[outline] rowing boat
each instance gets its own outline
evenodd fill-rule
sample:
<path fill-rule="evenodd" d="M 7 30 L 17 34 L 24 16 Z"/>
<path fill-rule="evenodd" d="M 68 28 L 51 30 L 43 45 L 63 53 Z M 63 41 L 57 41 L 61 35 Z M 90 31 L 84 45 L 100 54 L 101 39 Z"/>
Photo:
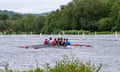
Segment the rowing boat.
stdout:
<path fill-rule="evenodd" d="M 71 47 L 63 46 L 57 46 L 45 45 L 39 44 L 41 45 L 32 45 L 24 46 L 20 46 L 20 48 L 24 48 L 27 49 L 31 48 L 35 49 L 46 48 L 59 48 L 66 49 Z"/>
<path fill-rule="evenodd" d="M 25 48 L 26 49 L 31 48 L 35 49 L 46 48 L 61 48 L 65 49 L 72 48 L 74 46 L 81 46 L 79 47 L 83 46 L 87 47 L 91 47 L 91 45 L 81 44 L 73 44 L 66 46 L 58 46 L 46 45 L 40 44 L 38 45 L 32 45 L 24 46 L 20 46 L 20 48 Z"/>

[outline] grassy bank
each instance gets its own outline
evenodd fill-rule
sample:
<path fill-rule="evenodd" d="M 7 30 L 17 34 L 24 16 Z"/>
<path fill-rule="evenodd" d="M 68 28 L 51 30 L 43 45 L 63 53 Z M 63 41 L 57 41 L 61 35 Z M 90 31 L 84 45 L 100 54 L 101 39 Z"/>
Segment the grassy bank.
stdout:
<path fill-rule="evenodd" d="M 115 32 L 105 31 L 96 32 L 92 32 L 84 30 L 67 30 L 65 31 L 55 32 L 51 32 L 51 34 L 69 34 L 67 35 L 72 34 L 76 34 L 74 35 L 79 34 L 84 34 L 82 33 L 87 34 L 115 34 Z M 23 32 L 17 31 L 19 32 L 0 32 L 0 34 L 5 34 L 3 35 L 10 34 L 40 34 L 40 32 Z M 120 32 L 116 32 L 119 34 L 120 34 Z"/>
<path fill-rule="evenodd" d="M 50 63 L 46 63 L 44 66 L 44 68 L 42 69 L 38 67 L 38 63 L 36 63 L 37 67 L 36 65 L 36 69 L 32 70 L 20 71 L 11 70 L 7 70 L 3 71 L 2 69 L 2 72 L 99 72 L 102 66 L 100 65 L 96 66 L 89 61 L 90 62 L 82 62 L 82 61 L 78 59 L 73 57 L 71 58 L 67 57 L 69 56 L 65 56 L 60 60 L 55 61 L 55 66 L 54 67 L 50 66 Z"/>
<path fill-rule="evenodd" d="M 59 33 L 64 34 L 84 34 L 82 33 L 87 34 L 115 34 L 115 32 L 105 31 L 97 32 L 93 32 L 82 30 L 68 30 L 66 31 L 62 31 Z M 120 32 L 116 32 L 119 34 L 120 34 Z"/>

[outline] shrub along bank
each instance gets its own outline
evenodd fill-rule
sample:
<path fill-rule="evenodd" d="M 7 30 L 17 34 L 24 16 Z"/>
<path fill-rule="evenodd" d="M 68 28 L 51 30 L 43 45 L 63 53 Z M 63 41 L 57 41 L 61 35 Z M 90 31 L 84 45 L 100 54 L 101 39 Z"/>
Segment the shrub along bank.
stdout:
<path fill-rule="evenodd" d="M 50 66 L 50 63 L 46 63 L 44 66 L 44 69 L 42 69 L 38 67 L 38 63 L 36 63 L 37 67 L 36 65 L 37 68 L 33 70 L 21 71 L 9 70 L 1 71 L 3 72 L 7 72 L 5 71 L 10 72 L 99 72 L 102 66 L 103 65 L 100 65 L 96 66 L 89 61 L 90 62 L 83 62 L 80 60 L 76 58 L 72 57 L 72 59 L 67 56 L 65 56 L 60 60 L 55 61 L 55 66 L 54 67 Z"/>

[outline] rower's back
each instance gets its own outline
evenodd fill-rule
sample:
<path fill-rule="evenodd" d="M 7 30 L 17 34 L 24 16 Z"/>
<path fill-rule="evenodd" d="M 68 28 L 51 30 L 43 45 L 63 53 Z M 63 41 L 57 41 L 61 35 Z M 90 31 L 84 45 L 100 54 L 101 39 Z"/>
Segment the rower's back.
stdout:
<path fill-rule="evenodd" d="M 68 40 L 69 39 L 66 39 L 65 44 L 65 46 L 67 46 L 71 44 Z"/>
<path fill-rule="evenodd" d="M 48 41 L 48 45 L 51 45 L 52 37 L 50 37 Z"/>

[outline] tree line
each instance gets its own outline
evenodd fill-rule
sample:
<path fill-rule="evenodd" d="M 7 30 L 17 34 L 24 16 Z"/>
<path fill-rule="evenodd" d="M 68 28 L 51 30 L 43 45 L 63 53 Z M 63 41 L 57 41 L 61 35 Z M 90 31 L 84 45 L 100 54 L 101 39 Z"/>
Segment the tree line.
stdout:
<path fill-rule="evenodd" d="M 11 16 L 8 15 L 4 13 L 0 13 L 0 31 L 6 31 L 6 30 L 10 32 L 18 32 L 16 33 L 23 32 L 30 32 L 41 33 L 39 32 L 46 33 L 57 33 L 61 31 L 72 30 L 85 30 L 94 32 L 95 31 L 120 31 L 120 0 L 72 0 L 72 1 L 67 4 L 68 5 L 63 5 L 58 9 L 49 13 L 47 16 L 36 16 L 33 14 L 29 14 L 26 16 L 24 16 L 18 13 L 16 13 Z"/>

